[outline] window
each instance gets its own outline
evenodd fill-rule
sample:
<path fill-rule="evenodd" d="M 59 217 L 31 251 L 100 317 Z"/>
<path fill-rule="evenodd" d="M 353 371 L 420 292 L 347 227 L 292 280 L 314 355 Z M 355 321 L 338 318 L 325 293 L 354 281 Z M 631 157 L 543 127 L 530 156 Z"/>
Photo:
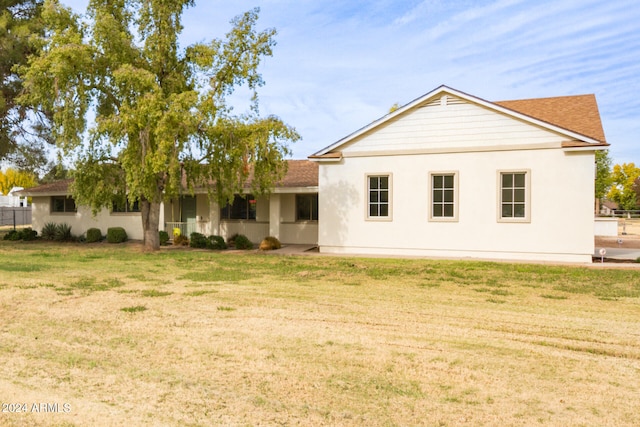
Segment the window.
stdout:
<path fill-rule="evenodd" d="M 256 199 L 251 195 L 235 195 L 232 204 L 228 204 L 221 209 L 221 219 L 232 220 L 256 220 Z"/>
<path fill-rule="evenodd" d="M 390 203 L 391 179 L 390 175 L 372 175 L 367 177 L 368 184 L 368 218 L 376 218 L 387 219 L 391 217 Z"/>
<path fill-rule="evenodd" d="M 77 208 L 74 199 L 70 197 L 62 196 L 51 196 L 51 212 L 58 213 L 70 213 L 77 212 Z"/>
<path fill-rule="evenodd" d="M 431 173 L 431 206 L 430 219 L 434 220 L 453 221 L 457 220 L 457 173 L 453 172 L 445 173 Z"/>
<path fill-rule="evenodd" d="M 297 194 L 296 197 L 296 221 L 318 221 L 318 194 Z"/>
<path fill-rule="evenodd" d="M 519 171 L 511 172 L 499 172 L 500 194 L 499 219 L 507 221 L 529 221 L 529 179 L 530 173 L 527 171 Z"/>
<path fill-rule="evenodd" d="M 112 208 L 112 213 L 136 213 L 140 212 L 140 207 L 139 202 L 137 199 L 133 204 L 132 206 L 129 201 L 128 199 L 124 205 L 120 205 L 119 203 L 113 203 Z"/>

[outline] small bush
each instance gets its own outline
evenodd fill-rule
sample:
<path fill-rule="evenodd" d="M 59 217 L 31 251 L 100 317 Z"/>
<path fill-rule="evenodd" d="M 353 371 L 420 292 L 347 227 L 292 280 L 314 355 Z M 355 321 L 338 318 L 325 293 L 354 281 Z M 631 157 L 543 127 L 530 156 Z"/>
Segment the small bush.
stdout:
<path fill-rule="evenodd" d="M 65 223 L 57 224 L 55 227 L 54 237 L 53 240 L 60 242 L 72 241 L 71 226 Z"/>
<path fill-rule="evenodd" d="M 173 244 L 177 246 L 188 246 L 189 244 L 189 240 L 186 236 L 182 235 L 178 235 L 174 237 Z"/>
<path fill-rule="evenodd" d="M 34 230 L 29 227 L 25 228 L 20 231 L 20 236 L 22 240 L 27 241 L 31 241 L 36 239 L 37 237 L 37 231 Z"/>
<path fill-rule="evenodd" d="M 210 241 L 203 234 L 195 232 L 192 232 L 190 236 L 190 241 L 189 243 L 190 247 L 195 248 L 208 248 L 210 244 Z"/>
<path fill-rule="evenodd" d="M 160 232 L 159 230 L 159 241 L 161 246 L 167 245 L 169 241 L 169 234 L 165 231 L 161 230 Z"/>
<path fill-rule="evenodd" d="M 128 237 L 124 228 L 120 227 L 112 227 L 107 229 L 107 242 L 112 243 L 121 243 L 126 241 Z"/>
<path fill-rule="evenodd" d="M 209 248 L 215 250 L 222 250 L 227 249 L 227 245 L 224 240 L 221 236 L 213 235 L 208 237 L 210 242 Z"/>
<path fill-rule="evenodd" d="M 279 249 L 281 248 L 281 244 L 279 240 L 275 237 L 271 236 L 267 236 L 260 244 L 259 249 L 262 250 L 272 250 Z"/>
<path fill-rule="evenodd" d="M 253 243 L 245 236 L 241 234 L 240 234 L 236 236 L 234 240 L 235 248 L 241 250 L 248 250 L 253 249 Z"/>
<path fill-rule="evenodd" d="M 86 241 L 87 243 L 91 243 L 98 242 L 102 240 L 102 237 L 101 230 L 97 228 L 91 228 L 87 230 L 86 235 Z"/>
<path fill-rule="evenodd" d="M 3 239 L 6 240 L 12 241 L 16 241 L 21 239 L 20 233 L 16 230 L 10 230 L 4 237 Z"/>
<path fill-rule="evenodd" d="M 49 222 L 44 225 L 41 234 L 42 238 L 46 240 L 53 240 L 55 239 L 55 235 L 56 229 L 57 227 L 55 223 Z"/>

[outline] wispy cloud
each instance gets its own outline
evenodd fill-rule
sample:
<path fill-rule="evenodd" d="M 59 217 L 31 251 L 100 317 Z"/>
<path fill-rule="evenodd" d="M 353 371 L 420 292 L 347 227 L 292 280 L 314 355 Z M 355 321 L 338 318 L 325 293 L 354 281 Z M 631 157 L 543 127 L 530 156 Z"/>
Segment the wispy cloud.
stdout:
<path fill-rule="evenodd" d="M 294 148 L 295 158 L 305 157 L 386 113 L 391 104 L 407 102 L 440 85 L 445 84 L 489 100 L 497 100 L 590 93 L 596 94 L 613 157 L 617 161 L 640 161 L 640 148 L 636 148 L 640 125 L 640 4 L 635 0 L 542 0 L 534 2 L 523 0 L 327 0 L 265 0 L 260 2 L 261 12 L 259 28 L 276 27 L 278 34 L 274 57 L 266 60 L 262 68 L 266 84 L 261 93 L 262 113 L 279 115 L 302 133 L 304 141 Z M 185 14 L 184 44 L 224 36 L 232 17 L 254 7 L 254 1 L 196 0 L 196 6 Z M 62 0 L 82 9 L 88 0 Z"/>

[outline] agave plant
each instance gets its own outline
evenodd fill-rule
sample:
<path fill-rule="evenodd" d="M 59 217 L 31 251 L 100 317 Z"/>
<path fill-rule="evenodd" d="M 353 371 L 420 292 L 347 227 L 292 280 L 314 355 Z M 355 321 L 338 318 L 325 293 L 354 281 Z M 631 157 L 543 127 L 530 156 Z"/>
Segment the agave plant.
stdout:
<path fill-rule="evenodd" d="M 68 241 L 72 240 L 71 230 L 71 226 L 65 223 L 61 223 L 63 224 L 58 224 L 55 229 L 54 240 L 59 241 Z"/>
<path fill-rule="evenodd" d="M 56 233 L 57 224 L 50 222 L 44 225 L 41 233 L 41 237 L 46 240 L 54 240 Z"/>

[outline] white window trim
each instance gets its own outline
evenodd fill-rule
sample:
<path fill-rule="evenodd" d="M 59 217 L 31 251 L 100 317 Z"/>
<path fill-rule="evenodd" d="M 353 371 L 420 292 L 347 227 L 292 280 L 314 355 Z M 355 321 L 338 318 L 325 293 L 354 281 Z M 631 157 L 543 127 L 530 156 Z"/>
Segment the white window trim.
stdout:
<path fill-rule="evenodd" d="M 498 170 L 496 175 L 497 185 L 497 209 L 496 213 L 497 217 L 497 222 L 502 223 L 531 223 L 531 169 L 504 169 L 502 170 Z M 525 173 L 525 216 L 522 218 L 506 217 L 508 218 L 502 217 L 502 173 Z"/>
<path fill-rule="evenodd" d="M 459 171 L 455 170 L 451 170 L 447 171 L 435 171 L 429 172 L 428 177 L 429 182 L 428 189 L 428 220 L 432 222 L 458 222 L 459 218 L 458 214 L 459 210 Z M 447 217 L 433 216 L 433 176 L 438 176 L 441 175 L 452 175 L 454 178 L 454 213 L 453 217 Z"/>
<path fill-rule="evenodd" d="M 378 173 L 365 173 L 364 187 L 365 201 L 364 205 L 365 213 L 365 220 L 368 221 L 385 222 L 389 222 L 393 220 L 393 174 L 389 172 L 382 172 Z M 389 180 L 389 189 L 388 216 L 370 216 L 369 183 L 369 177 L 382 177 L 387 176 Z"/>

